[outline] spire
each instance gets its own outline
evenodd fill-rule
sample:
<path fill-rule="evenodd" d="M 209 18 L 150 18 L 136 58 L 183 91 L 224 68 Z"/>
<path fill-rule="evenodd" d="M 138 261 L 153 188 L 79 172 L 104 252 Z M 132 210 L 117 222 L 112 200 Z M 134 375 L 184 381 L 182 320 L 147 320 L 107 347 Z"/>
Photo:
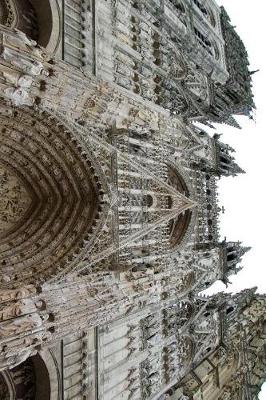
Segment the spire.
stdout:
<path fill-rule="evenodd" d="M 226 285 L 231 282 L 229 282 L 229 276 L 237 274 L 243 267 L 237 265 L 242 261 L 242 257 L 252 248 L 250 247 L 245 247 L 241 245 L 241 242 L 228 242 L 227 243 L 225 239 L 220 245 L 221 251 L 221 279 Z"/>
<path fill-rule="evenodd" d="M 214 143 L 216 147 L 216 170 L 218 175 L 221 176 L 236 176 L 239 174 L 244 174 L 245 172 L 235 161 L 233 154 L 235 151 L 230 146 L 219 141 L 219 139 L 220 135 L 215 134 L 213 137 Z"/>
<path fill-rule="evenodd" d="M 249 72 L 250 76 L 255 74 L 261 70 L 259 69 L 255 70 Z"/>
<path fill-rule="evenodd" d="M 236 120 L 231 114 L 225 121 L 225 125 L 226 124 L 233 127 L 238 129 L 242 129 L 238 122 Z"/>
<path fill-rule="evenodd" d="M 240 256 L 241 257 L 246 254 L 246 253 L 252 249 L 252 247 L 248 246 L 245 247 L 243 246 L 242 245 L 239 252 Z"/>
<path fill-rule="evenodd" d="M 240 167 L 239 166 L 239 165 L 234 162 L 232 162 L 231 165 L 231 170 L 232 174 L 231 175 L 235 176 L 239 174 L 244 174 L 247 172 Z"/>
<path fill-rule="evenodd" d="M 244 44 L 236 31 L 230 22 L 230 19 L 222 6 L 221 11 L 221 26 L 225 43 L 225 55 L 228 73 L 230 77 L 222 89 L 230 104 L 230 114 L 241 114 L 249 116 L 255 107 L 252 89 L 252 74 L 258 71 L 249 71 L 249 61 L 247 52 Z"/>

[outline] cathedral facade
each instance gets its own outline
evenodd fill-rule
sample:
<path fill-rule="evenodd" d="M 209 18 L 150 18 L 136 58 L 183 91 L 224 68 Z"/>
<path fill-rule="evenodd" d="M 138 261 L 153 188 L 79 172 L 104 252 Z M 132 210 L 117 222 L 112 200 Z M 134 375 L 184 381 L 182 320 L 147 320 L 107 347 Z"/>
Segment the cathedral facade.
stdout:
<path fill-rule="evenodd" d="M 0 0 L 0 284 L 0 400 L 10 400 L 255 400 L 265 379 L 266 351 L 265 297 L 250 289 L 233 296 L 221 293 L 206 297 L 201 293 L 219 279 L 228 284 L 230 275 L 238 273 L 240 260 L 247 250 L 240 242 L 229 242 L 219 236 L 218 180 L 245 172 L 236 164 L 233 148 L 222 142 L 219 134 L 209 135 L 202 127 L 221 122 L 238 128 L 234 115 L 252 116 L 254 105 L 247 53 L 225 10 L 211 0 Z"/>

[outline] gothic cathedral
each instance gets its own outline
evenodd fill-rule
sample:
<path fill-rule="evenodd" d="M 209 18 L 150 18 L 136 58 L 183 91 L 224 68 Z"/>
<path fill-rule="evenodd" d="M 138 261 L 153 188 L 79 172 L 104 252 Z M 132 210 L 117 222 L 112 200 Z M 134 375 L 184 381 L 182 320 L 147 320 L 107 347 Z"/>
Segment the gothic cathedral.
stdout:
<path fill-rule="evenodd" d="M 254 109 L 251 78 L 247 53 L 224 8 L 217 5 L 214 0 L 0 0 L 0 355 L 0 400 L 255 400 L 266 377 L 266 297 L 249 288 L 236 295 L 220 294 L 206 297 L 201 293 L 219 279 L 227 284 L 230 275 L 238 273 L 241 258 L 247 250 L 240 242 L 229 242 L 220 237 L 217 180 L 245 172 L 236 163 L 233 149 L 221 141 L 218 132 L 211 136 L 203 129 L 219 122 L 238 127 L 234 114 L 251 117 Z"/>

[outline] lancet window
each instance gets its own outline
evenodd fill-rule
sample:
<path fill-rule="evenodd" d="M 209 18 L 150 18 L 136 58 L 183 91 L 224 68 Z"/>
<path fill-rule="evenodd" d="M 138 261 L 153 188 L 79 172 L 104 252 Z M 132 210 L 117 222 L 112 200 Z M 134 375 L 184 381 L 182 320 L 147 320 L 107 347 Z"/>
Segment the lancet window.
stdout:
<path fill-rule="evenodd" d="M 191 220 L 192 214 L 190 210 L 186 210 L 177 217 L 175 219 L 171 220 L 169 224 L 170 246 L 172 248 L 176 247 L 177 245 L 181 243 L 187 230 Z M 177 191 L 181 193 L 187 197 L 189 197 L 189 193 L 188 189 L 184 180 L 180 175 L 173 167 L 169 166 L 168 169 L 168 178 L 169 184 L 171 184 Z M 170 205 L 169 203 L 170 209 L 173 205 L 170 198 Z"/>

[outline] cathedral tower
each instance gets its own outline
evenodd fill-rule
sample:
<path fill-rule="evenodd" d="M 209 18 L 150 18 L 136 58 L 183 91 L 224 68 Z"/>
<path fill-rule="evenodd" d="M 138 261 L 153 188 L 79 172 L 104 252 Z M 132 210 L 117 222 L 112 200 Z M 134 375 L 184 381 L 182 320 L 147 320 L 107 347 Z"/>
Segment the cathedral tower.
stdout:
<path fill-rule="evenodd" d="M 246 398 L 254 400 L 263 379 L 265 325 L 264 321 L 265 297 L 248 291 L 232 296 L 220 294 L 206 298 L 200 293 L 218 279 L 227 283 L 229 276 L 237 272 L 239 262 L 245 251 L 240 244 L 222 241 L 219 232 L 218 178 L 243 172 L 237 165 L 231 148 L 195 125 L 199 121 L 209 126 L 216 121 L 236 125 L 233 114 L 238 113 L 252 116 L 253 104 L 247 55 L 226 14 L 214 1 L 170 0 L 129 1 L 121 0 L 0 0 L 0 364 L 0 395 L 5 400 L 95 400 L 216 399 L 221 396 L 236 400 Z M 241 48 L 238 62 L 233 59 L 236 44 Z"/>

